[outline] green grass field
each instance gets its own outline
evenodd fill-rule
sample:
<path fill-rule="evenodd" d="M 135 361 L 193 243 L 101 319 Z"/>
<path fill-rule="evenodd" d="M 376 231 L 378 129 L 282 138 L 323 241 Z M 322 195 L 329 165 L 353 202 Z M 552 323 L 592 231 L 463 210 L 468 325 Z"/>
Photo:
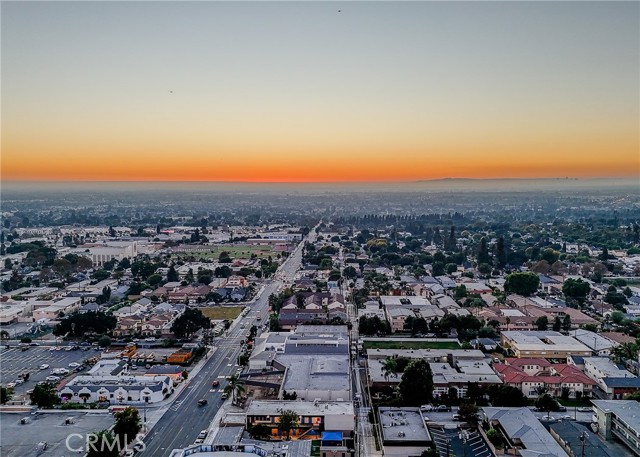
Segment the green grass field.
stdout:
<path fill-rule="evenodd" d="M 453 342 L 443 342 L 421 341 L 409 341 L 405 342 L 395 341 L 365 341 L 363 346 L 364 350 L 369 349 L 460 349 L 460 344 Z"/>
<path fill-rule="evenodd" d="M 212 246 L 211 249 L 205 252 L 198 252 L 180 253 L 181 256 L 192 256 L 198 259 L 218 259 L 220 253 L 227 251 L 232 259 L 250 259 L 253 253 L 260 258 L 266 258 L 272 256 L 274 259 L 277 255 L 270 246 L 238 245 L 233 246 L 229 245 L 222 245 L 218 246 Z"/>
<path fill-rule="evenodd" d="M 222 306 L 218 307 L 200 308 L 203 314 L 207 317 L 214 320 L 223 320 L 227 319 L 232 320 L 236 318 L 242 311 L 244 307 L 240 306 Z"/>

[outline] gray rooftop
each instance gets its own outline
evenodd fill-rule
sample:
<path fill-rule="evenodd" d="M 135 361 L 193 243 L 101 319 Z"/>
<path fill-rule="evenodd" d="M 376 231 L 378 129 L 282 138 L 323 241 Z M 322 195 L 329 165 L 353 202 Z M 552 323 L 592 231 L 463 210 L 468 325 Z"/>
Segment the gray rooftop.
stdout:
<path fill-rule="evenodd" d="M 509 439 L 514 444 L 521 445 L 523 449 L 519 453 L 524 457 L 568 457 L 567 454 L 538 420 L 531 410 L 527 408 L 505 408 L 483 407 L 483 411 L 489 421 L 497 421 Z"/>
<path fill-rule="evenodd" d="M 592 400 L 592 403 L 599 409 L 605 411 L 609 411 L 626 424 L 630 428 L 640 433 L 640 403 L 634 400 Z"/>
<path fill-rule="evenodd" d="M 328 355 L 326 354 L 321 357 L 306 357 L 296 354 L 277 354 L 277 360 L 288 367 L 286 378 L 283 385 L 283 389 L 289 391 L 346 391 L 350 392 L 351 386 L 349 372 L 349 362 L 348 355 Z"/>
<path fill-rule="evenodd" d="M 419 408 L 410 408 L 380 407 L 379 410 L 380 423 L 382 427 L 383 440 L 385 444 L 427 443 L 431 441 L 431 437 L 425 425 Z"/>

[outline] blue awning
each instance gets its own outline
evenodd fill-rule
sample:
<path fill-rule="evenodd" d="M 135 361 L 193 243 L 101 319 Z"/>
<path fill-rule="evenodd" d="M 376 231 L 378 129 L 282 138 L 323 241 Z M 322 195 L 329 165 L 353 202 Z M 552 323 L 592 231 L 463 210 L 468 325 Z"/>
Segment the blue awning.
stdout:
<path fill-rule="evenodd" d="M 340 441 L 340 443 L 343 439 L 343 434 L 342 432 L 332 431 L 326 432 L 326 431 L 322 433 L 322 437 L 321 440 L 324 441 Z"/>

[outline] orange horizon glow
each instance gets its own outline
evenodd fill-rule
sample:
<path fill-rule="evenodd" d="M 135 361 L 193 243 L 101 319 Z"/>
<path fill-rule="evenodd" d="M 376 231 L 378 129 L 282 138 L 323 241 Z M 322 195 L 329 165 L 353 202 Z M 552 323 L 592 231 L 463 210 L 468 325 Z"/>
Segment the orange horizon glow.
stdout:
<path fill-rule="evenodd" d="M 437 179 L 640 178 L 640 85 L 639 3 L 625 2 L 353 2 L 339 14 L 327 2 L 4 2 L 2 6 L 2 121 L 0 179 L 6 181 L 139 181 L 283 183 L 396 182 Z"/>

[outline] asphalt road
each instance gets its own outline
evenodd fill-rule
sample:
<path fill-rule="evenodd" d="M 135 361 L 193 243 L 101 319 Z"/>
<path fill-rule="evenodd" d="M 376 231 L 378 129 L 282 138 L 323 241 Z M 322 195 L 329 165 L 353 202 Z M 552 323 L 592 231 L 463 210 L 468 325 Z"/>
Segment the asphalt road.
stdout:
<path fill-rule="evenodd" d="M 250 306 L 250 311 L 241 321 L 245 328 L 237 324 L 227 337 L 222 337 L 215 340 L 214 345 L 219 348 L 206 362 L 198 374 L 188 381 L 187 387 L 183 390 L 144 440 L 146 449 L 136 455 L 147 456 L 168 456 L 173 449 L 182 448 L 193 444 L 201 430 L 207 429 L 223 402 L 221 395 L 226 382 L 223 378 L 234 374 L 237 368 L 235 364 L 241 350 L 241 343 L 249 329 L 254 324 L 259 327 L 268 321 L 269 310 L 268 297 L 281 288 L 284 282 L 292 281 L 301 263 L 302 242 L 283 264 L 273 280 L 266 283 L 262 294 Z M 209 403 L 199 408 L 196 401 L 205 397 Z M 211 384 L 214 379 L 220 379 L 220 387 L 212 389 Z M 257 321 L 257 316 L 261 316 L 261 321 Z M 312 238 L 316 234 L 312 231 Z"/>

